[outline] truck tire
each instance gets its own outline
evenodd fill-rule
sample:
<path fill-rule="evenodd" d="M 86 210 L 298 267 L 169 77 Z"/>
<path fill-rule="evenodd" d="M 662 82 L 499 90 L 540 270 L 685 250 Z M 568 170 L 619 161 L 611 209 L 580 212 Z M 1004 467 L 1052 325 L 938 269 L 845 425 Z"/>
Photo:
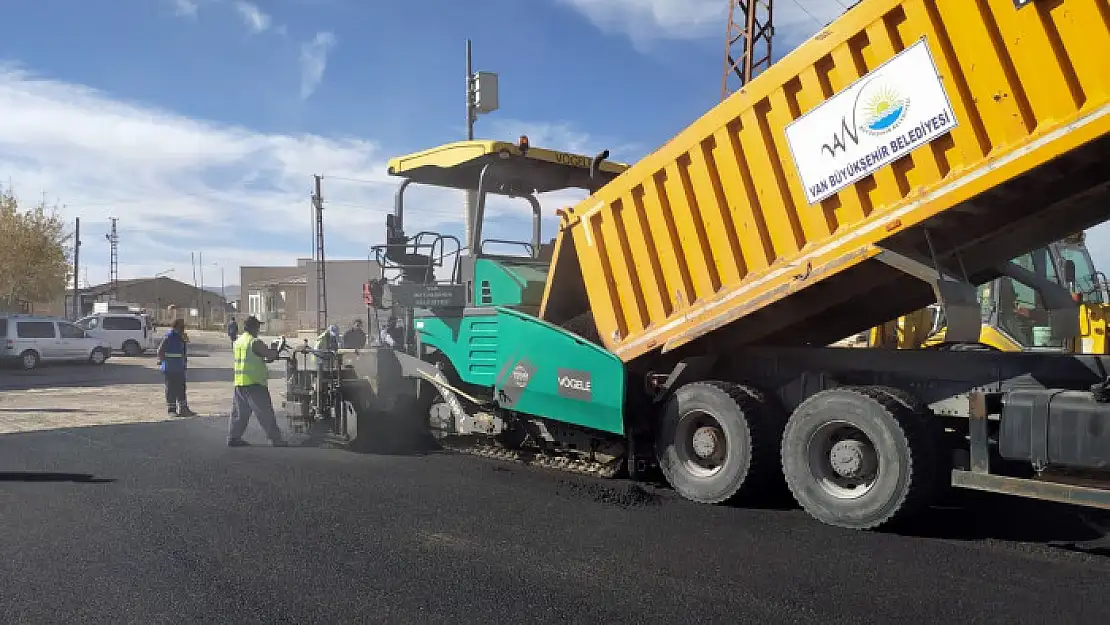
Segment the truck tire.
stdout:
<path fill-rule="evenodd" d="M 666 403 L 657 428 L 656 451 L 657 463 L 669 484 L 683 497 L 699 503 L 715 504 L 764 493 L 774 482 L 779 470 L 775 457 L 783 420 L 772 404 L 760 401 L 757 393 L 742 386 L 726 382 L 714 381 L 690 383 L 679 388 Z"/>
<path fill-rule="evenodd" d="M 954 352 L 999 352 L 1000 350 L 991 346 L 981 343 L 942 343 L 937 345 L 926 347 L 925 349 L 937 351 Z"/>
<path fill-rule="evenodd" d="M 927 426 L 936 441 L 936 471 L 937 479 L 933 496 L 934 500 L 947 496 L 951 490 L 951 472 L 953 465 L 950 449 L 943 426 L 931 409 L 915 395 L 902 389 L 880 386 L 866 387 L 872 391 L 885 394 L 904 407 L 921 415 L 927 419 Z"/>
<path fill-rule="evenodd" d="M 851 529 L 875 529 L 905 520 L 931 502 L 937 481 L 938 440 L 930 416 L 911 408 L 912 402 L 897 398 L 891 389 L 868 387 L 841 387 L 817 393 L 801 404 L 787 422 L 781 447 L 782 469 L 788 486 L 796 501 L 814 518 L 829 525 Z"/>

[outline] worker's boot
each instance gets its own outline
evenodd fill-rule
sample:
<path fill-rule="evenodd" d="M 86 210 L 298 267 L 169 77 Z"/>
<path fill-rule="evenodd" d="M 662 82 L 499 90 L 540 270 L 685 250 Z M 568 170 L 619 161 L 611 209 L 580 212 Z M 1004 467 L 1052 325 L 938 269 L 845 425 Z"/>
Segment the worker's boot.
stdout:
<path fill-rule="evenodd" d="M 197 413 L 193 412 L 188 406 L 183 406 L 176 416 L 183 417 L 190 417 L 197 416 Z"/>
<path fill-rule="evenodd" d="M 231 439 L 226 443 L 230 447 L 244 447 L 249 446 L 251 444 L 241 439 Z"/>
<path fill-rule="evenodd" d="M 167 409 L 167 414 L 173 416 L 177 416 L 178 412 L 175 406 L 168 406 Z"/>

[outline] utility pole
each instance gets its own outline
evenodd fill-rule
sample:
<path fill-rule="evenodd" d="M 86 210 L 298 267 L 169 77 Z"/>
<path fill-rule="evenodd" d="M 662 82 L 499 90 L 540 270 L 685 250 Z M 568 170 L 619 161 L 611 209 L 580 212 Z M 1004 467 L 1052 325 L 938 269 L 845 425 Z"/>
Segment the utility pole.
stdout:
<path fill-rule="evenodd" d="M 204 305 L 204 294 L 209 292 L 204 290 L 204 252 L 196 252 L 196 264 L 201 272 L 201 290 L 200 294 L 201 298 L 201 304 L 200 309 L 196 310 L 196 323 L 199 323 L 202 328 L 204 325 L 204 309 L 209 307 Z"/>
<path fill-rule="evenodd" d="M 197 283 L 197 279 L 196 256 L 194 252 L 190 252 L 191 260 L 196 306 L 197 306 L 198 326 L 199 328 L 200 302 L 200 291 Z"/>
<path fill-rule="evenodd" d="M 80 316 L 79 275 L 80 266 L 79 259 L 79 250 L 81 245 L 80 234 L 80 219 L 78 216 L 75 220 L 74 256 L 73 277 L 73 301 L 72 305 L 73 311 L 73 319 L 77 320 Z"/>
<path fill-rule="evenodd" d="M 324 242 L 323 203 L 321 186 L 322 176 L 314 174 L 314 192 L 312 199 L 315 217 L 315 245 L 314 256 L 316 267 L 317 293 L 317 332 L 322 332 L 327 326 L 328 317 L 327 312 L 326 265 Z"/>
<path fill-rule="evenodd" d="M 479 114 L 487 114 L 499 109 L 498 94 L 498 75 L 490 72 L 474 72 L 472 57 L 472 40 L 466 39 L 466 106 L 467 140 L 474 140 L 474 125 Z M 477 190 L 469 190 L 465 192 L 464 211 L 464 228 L 465 236 L 464 245 L 469 245 L 473 226 L 473 219 L 475 207 L 477 203 Z"/>
<path fill-rule="evenodd" d="M 724 64 L 721 85 L 721 101 L 748 83 L 761 71 L 772 65 L 772 41 L 774 33 L 773 18 L 773 0 L 728 0 L 729 5 Z M 734 88 L 732 82 L 737 83 Z"/>
<path fill-rule="evenodd" d="M 472 40 L 466 39 L 466 113 L 467 141 L 474 140 L 474 125 L 476 118 L 473 99 L 472 86 L 473 65 L 472 60 Z M 466 190 L 464 204 L 464 245 L 469 245 L 472 228 L 472 218 L 477 200 L 477 195 L 476 191 Z"/>
<path fill-rule="evenodd" d="M 111 229 L 110 233 L 105 235 L 110 244 L 110 276 L 112 299 L 114 301 L 118 300 L 118 243 L 119 241 L 117 229 L 117 218 L 111 217 Z"/>

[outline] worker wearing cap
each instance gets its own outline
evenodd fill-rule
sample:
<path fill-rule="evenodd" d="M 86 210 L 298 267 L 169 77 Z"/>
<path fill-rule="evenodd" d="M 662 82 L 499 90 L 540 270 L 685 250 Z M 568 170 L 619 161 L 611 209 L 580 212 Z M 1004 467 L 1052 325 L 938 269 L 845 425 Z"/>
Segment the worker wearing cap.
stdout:
<path fill-rule="evenodd" d="M 261 322 L 252 314 L 244 322 L 243 328 L 244 332 L 234 343 L 234 392 L 233 405 L 229 424 L 228 445 L 234 447 L 249 445 L 241 439 L 249 422 L 250 416 L 254 414 L 274 446 L 283 447 L 287 445 L 278 426 L 268 387 L 268 372 L 267 363 L 276 360 L 280 354 L 258 338 Z"/>
<path fill-rule="evenodd" d="M 343 348 L 354 349 L 361 349 L 365 348 L 367 341 L 367 335 L 363 329 L 361 320 L 355 319 L 351 327 L 343 336 L 341 341 Z"/>
<path fill-rule="evenodd" d="M 339 334 L 339 329 L 337 325 L 331 324 L 328 329 L 323 332 L 317 337 L 315 349 L 319 352 L 327 353 L 326 356 L 317 355 L 316 359 L 318 380 L 322 381 L 329 378 L 334 377 L 331 375 L 333 364 L 337 363 L 337 353 L 341 346 L 341 340 Z"/>
<path fill-rule="evenodd" d="M 189 409 L 186 394 L 187 346 L 187 341 L 185 333 L 185 324 L 183 319 L 176 319 L 159 345 L 157 353 L 158 363 L 164 377 L 165 397 L 168 414 L 184 417 L 195 416 L 194 412 Z"/>

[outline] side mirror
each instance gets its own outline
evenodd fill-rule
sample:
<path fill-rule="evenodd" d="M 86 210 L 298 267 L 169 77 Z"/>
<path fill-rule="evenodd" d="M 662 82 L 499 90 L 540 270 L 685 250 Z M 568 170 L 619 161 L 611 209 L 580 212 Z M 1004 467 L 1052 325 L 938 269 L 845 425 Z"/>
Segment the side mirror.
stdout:
<path fill-rule="evenodd" d="M 1071 259 L 1065 261 L 1064 265 L 1065 283 L 1070 286 L 1074 285 L 1076 282 L 1076 265 Z"/>

